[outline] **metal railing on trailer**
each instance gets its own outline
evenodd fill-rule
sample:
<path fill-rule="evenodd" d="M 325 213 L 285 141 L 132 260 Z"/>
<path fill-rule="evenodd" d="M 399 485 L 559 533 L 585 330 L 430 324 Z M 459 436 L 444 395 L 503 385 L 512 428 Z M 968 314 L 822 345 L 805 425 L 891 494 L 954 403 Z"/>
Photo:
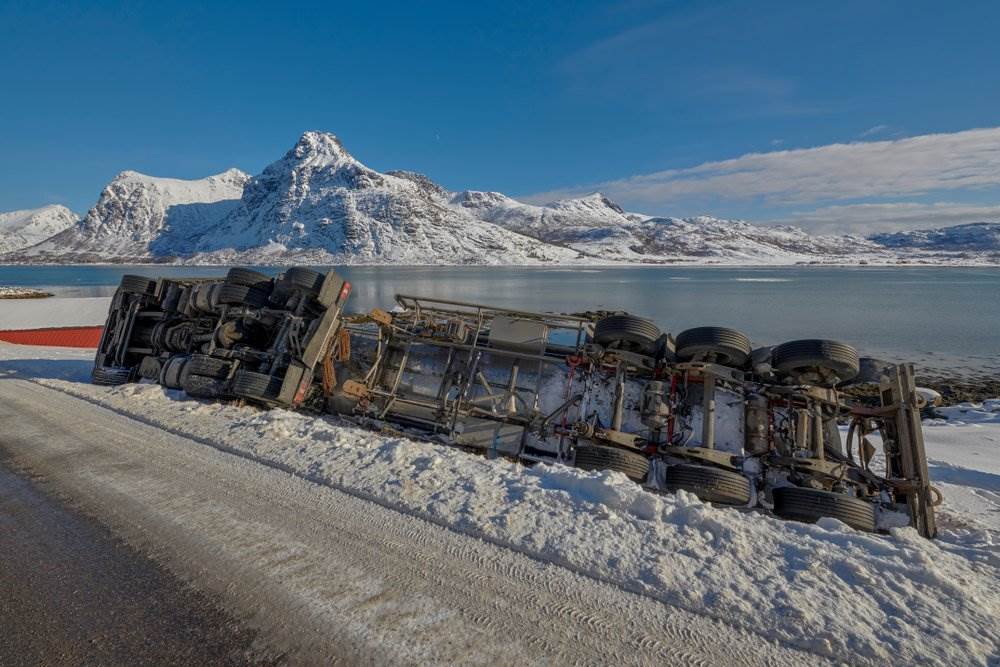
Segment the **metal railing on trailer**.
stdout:
<path fill-rule="evenodd" d="M 549 414 L 538 413 L 539 395 L 546 365 L 563 366 L 568 356 L 579 353 L 592 329 L 592 318 L 554 313 L 543 313 L 437 298 L 397 295 L 396 300 L 402 310 L 386 318 L 379 316 L 366 318 L 368 322 L 377 321 L 376 330 L 349 327 L 356 333 L 375 337 L 374 362 L 362 379 L 369 395 L 384 400 L 377 417 L 384 419 L 399 405 L 409 405 L 437 414 L 435 419 L 408 418 L 424 425 L 434 432 L 454 436 L 461 418 L 468 417 L 496 421 L 498 429 L 506 424 L 545 427 L 571 406 L 572 401 L 565 402 Z M 442 373 L 442 381 L 434 398 L 406 396 L 400 392 L 400 385 L 414 345 L 429 345 L 448 351 Z M 501 318 L 533 322 L 544 326 L 544 335 L 534 350 L 507 347 L 495 339 L 492 325 Z M 502 382 L 490 381 L 479 366 L 485 354 L 510 361 L 509 371 Z M 463 323 L 469 328 L 450 340 L 428 335 L 428 327 L 451 325 L 456 332 L 458 323 Z M 531 364 L 535 375 L 534 387 L 518 383 L 524 364 Z M 518 457 L 534 460 L 539 457 L 524 453 L 524 435 Z M 570 334 L 564 344 L 553 342 L 559 332 Z M 472 397 L 473 390 L 478 386 L 486 396 Z M 397 354 L 389 354 L 390 339 Z M 462 381 L 457 387 L 450 382 L 457 377 Z M 561 460 L 565 455 L 561 448 L 555 458 Z"/>

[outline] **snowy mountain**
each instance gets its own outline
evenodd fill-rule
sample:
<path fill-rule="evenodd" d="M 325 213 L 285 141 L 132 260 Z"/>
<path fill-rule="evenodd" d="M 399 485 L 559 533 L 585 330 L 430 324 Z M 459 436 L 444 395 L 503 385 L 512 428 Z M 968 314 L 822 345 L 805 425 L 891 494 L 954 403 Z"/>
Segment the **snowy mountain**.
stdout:
<path fill-rule="evenodd" d="M 79 217 L 63 205 L 48 205 L 41 208 L 0 213 L 0 254 L 20 250 L 45 240 L 77 223 Z"/>
<path fill-rule="evenodd" d="M 698 260 L 759 263 L 789 263 L 822 259 L 833 261 L 862 256 L 886 256 L 885 249 L 868 240 L 853 236 L 812 236 L 795 227 L 771 227 L 756 225 L 740 220 L 728 220 L 705 216 L 689 218 L 660 218 L 625 212 L 619 205 L 598 192 L 583 198 L 563 200 L 541 206 L 523 204 L 500 193 L 465 191 L 452 198 L 452 205 L 464 207 L 478 217 L 549 243 L 565 245 L 590 257 L 633 262 L 668 262 Z"/>
<path fill-rule="evenodd" d="M 172 234 L 161 239 L 158 250 L 169 248 L 179 254 L 192 254 L 200 261 L 282 262 L 303 260 L 320 263 L 525 264 L 571 260 L 579 253 L 553 246 L 479 219 L 459 207 L 449 206 L 449 193 L 425 177 L 411 172 L 379 173 L 353 158 L 334 135 L 308 131 L 284 157 L 273 163 L 248 182 L 238 205 L 216 224 L 185 240 Z"/>
<path fill-rule="evenodd" d="M 102 191 L 97 203 L 79 223 L 36 245 L 22 251 L 19 256 L 46 261 L 117 261 L 144 260 L 174 254 L 164 240 L 187 238 L 216 223 L 236 207 L 249 176 L 235 168 L 220 174 L 197 180 L 188 180 L 152 177 L 132 171 L 121 172 Z"/>
<path fill-rule="evenodd" d="M 463 209 L 478 218 L 548 243 L 564 245 L 592 257 L 599 257 L 609 260 L 634 259 L 636 254 L 631 248 L 637 242 L 629 230 L 643 217 L 625 213 L 620 206 L 598 193 L 583 198 L 563 200 L 542 206 L 524 204 L 497 192 L 464 191 L 452 197 L 449 203 L 454 207 Z"/>
<path fill-rule="evenodd" d="M 901 249 L 916 249 L 928 251 L 965 252 L 1000 252 L 1000 223 L 979 222 L 935 229 L 929 229 L 872 235 L 869 239 L 887 247 Z"/>
<path fill-rule="evenodd" d="M 987 223 L 863 238 L 855 236 L 813 236 L 796 227 L 766 226 L 705 216 L 686 218 L 656 217 L 628 212 L 601 193 L 539 205 L 522 203 L 501 193 L 477 191 L 450 192 L 425 176 L 409 171 L 377 172 L 354 158 L 333 134 L 307 131 L 290 151 L 253 178 L 236 169 L 198 180 L 160 178 L 124 171 L 103 189 L 96 205 L 75 225 L 72 214 L 62 207 L 47 207 L 30 234 L 22 233 L 14 242 L 0 220 L 0 252 L 5 262 L 89 262 L 178 261 L 194 263 L 437 264 L 655 263 L 785 264 L 805 263 L 1000 262 L 1000 223 Z M 19 211 L 6 223 L 10 229 L 30 228 Z M 52 228 L 40 223 L 51 219 Z"/>
<path fill-rule="evenodd" d="M 890 254 L 877 244 L 857 236 L 813 236 L 796 227 L 755 225 L 742 220 L 720 219 L 708 215 L 688 218 L 652 218 L 636 223 L 633 232 L 639 243 L 631 247 L 639 257 L 657 259 L 710 259 L 729 262 L 766 263 L 787 263 L 813 261 L 850 261 L 862 258 L 874 260 L 889 260 Z"/>

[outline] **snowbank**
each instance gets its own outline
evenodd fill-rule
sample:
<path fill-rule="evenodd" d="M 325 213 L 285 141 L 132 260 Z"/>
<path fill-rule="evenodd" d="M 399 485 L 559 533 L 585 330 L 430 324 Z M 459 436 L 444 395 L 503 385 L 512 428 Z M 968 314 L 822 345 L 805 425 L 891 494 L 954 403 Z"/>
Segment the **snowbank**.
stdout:
<path fill-rule="evenodd" d="M 15 286 L 4 286 L 0 285 L 0 299 L 16 299 L 39 298 L 45 298 L 53 296 L 46 292 L 32 288 Z"/>
<path fill-rule="evenodd" d="M 989 399 L 979 403 L 964 402 L 954 406 L 943 407 L 935 409 L 935 414 L 939 415 L 942 419 L 928 420 L 928 424 L 937 425 L 992 424 L 1000 424 L 1000 399 Z"/>
<path fill-rule="evenodd" d="M 0 346 L 0 357 L 62 357 L 64 361 L 0 361 L 0 373 L 14 373 L 148 422 L 444 525 L 690 610 L 767 634 L 777 640 L 854 663 L 915 662 L 943 664 L 986 664 L 1000 659 L 1000 595 L 996 592 L 1000 574 L 997 528 L 964 513 L 971 502 L 992 502 L 995 515 L 1000 505 L 1000 424 L 927 429 L 935 479 L 942 477 L 951 503 L 951 486 L 966 490 L 969 497 L 942 509 L 943 539 L 928 542 L 906 528 L 883 537 L 859 533 L 832 519 L 813 525 L 783 522 L 761 514 L 713 507 L 686 493 L 666 497 L 646 492 L 618 473 L 589 473 L 560 466 L 523 467 L 503 460 L 491 461 L 442 446 L 371 432 L 340 421 L 278 410 L 268 411 L 192 401 L 156 385 L 131 385 L 110 389 L 83 384 L 89 365 L 73 353 Z M 949 455 L 956 444 L 979 448 L 955 459 Z M 949 478 L 941 461 L 948 461 L 955 471 Z M 981 433 L 989 433 L 993 444 L 983 444 Z"/>
<path fill-rule="evenodd" d="M 67 298 L 54 297 L 42 299 L 5 299 L 0 302 L 0 329 L 20 329 L 73 326 L 96 326 L 103 325 L 107 317 L 111 301 L 111 297 Z"/>

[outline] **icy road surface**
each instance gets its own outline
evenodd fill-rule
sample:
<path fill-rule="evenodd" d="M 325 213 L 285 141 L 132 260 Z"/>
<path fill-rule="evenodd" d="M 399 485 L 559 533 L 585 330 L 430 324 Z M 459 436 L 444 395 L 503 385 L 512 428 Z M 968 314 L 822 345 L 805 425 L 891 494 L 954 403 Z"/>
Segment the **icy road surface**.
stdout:
<path fill-rule="evenodd" d="M 704 504 L 689 494 L 655 495 L 615 473 L 586 472 L 555 465 L 531 468 L 475 457 L 451 448 L 364 430 L 331 418 L 194 401 L 151 384 L 100 388 L 85 383 L 91 361 L 79 352 L 0 345 L 0 403 L 10 396 L 19 411 L 0 431 L 43 428 L 42 445 L 22 445 L 22 455 L 52 467 L 58 478 L 96 505 L 95 512 L 198 586 L 227 595 L 233 610 L 303 650 L 346 650 L 348 656 L 408 662 L 691 662 L 845 661 L 854 664 L 1000 664 L 1000 403 L 958 408 L 946 423 L 925 423 L 932 476 L 947 496 L 940 513 L 941 540 L 926 541 L 907 528 L 882 537 L 860 533 L 829 519 L 812 526 Z"/>
<path fill-rule="evenodd" d="M 825 662 L 816 656 L 786 648 L 720 622 L 683 611 L 370 502 L 144 424 L 88 402 L 22 379 L 0 378 L 0 442 L 7 455 L 108 523 L 111 528 L 194 584 L 218 595 L 276 646 L 307 662 L 337 659 L 352 663 L 764 664 Z"/>

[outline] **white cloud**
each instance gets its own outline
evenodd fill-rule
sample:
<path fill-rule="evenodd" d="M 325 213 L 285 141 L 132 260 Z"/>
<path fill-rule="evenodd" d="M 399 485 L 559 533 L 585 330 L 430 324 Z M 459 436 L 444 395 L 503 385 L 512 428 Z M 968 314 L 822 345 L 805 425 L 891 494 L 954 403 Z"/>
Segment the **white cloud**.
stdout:
<path fill-rule="evenodd" d="M 1000 205 L 971 205 L 948 202 L 929 203 L 907 203 L 855 204 L 822 207 L 809 212 L 797 213 L 781 219 L 768 221 L 768 224 L 792 224 L 816 233 L 837 233 L 850 232 L 865 235 L 873 233 L 925 228 L 932 228 L 976 222 L 1000 222 Z"/>
<path fill-rule="evenodd" d="M 869 128 L 858 135 L 860 139 L 861 138 L 865 138 L 880 134 L 891 128 L 890 126 L 883 124 L 879 124 Z"/>
<path fill-rule="evenodd" d="M 764 205 L 786 205 L 843 200 L 921 195 L 932 191 L 957 191 L 1000 185 L 1000 128 L 985 128 L 946 134 L 933 134 L 895 140 L 834 144 L 819 147 L 749 154 L 729 160 L 709 162 L 689 168 L 675 169 L 536 195 L 533 201 L 575 196 L 599 190 L 633 208 L 644 208 L 663 212 L 683 201 L 761 200 Z"/>

